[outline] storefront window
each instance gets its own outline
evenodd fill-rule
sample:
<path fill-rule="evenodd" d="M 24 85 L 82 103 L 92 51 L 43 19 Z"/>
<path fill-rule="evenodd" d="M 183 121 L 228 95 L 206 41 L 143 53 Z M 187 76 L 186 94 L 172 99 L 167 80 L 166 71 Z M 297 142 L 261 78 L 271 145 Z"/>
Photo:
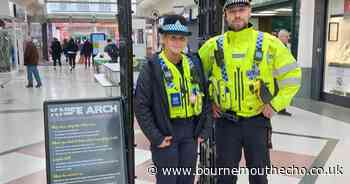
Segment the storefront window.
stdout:
<path fill-rule="evenodd" d="M 326 42 L 325 68 L 324 79 L 324 92 L 336 95 L 343 96 L 350 96 L 350 33 L 350 13 L 345 7 L 350 4 L 350 1 L 346 0 L 333 0 L 329 2 Z"/>
<path fill-rule="evenodd" d="M 8 76 L 6 75 L 2 75 L 2 73 L 6 73 L 14 71 L 16 71 L 18 64 L 19 57 L 18 59 L 18 57 L 20 49 L 18 48 L 19 44 L 15 44 L 17 43 L 20 36 L 20 35 L 16 30 L 16 25 L 14 21 L 4 20 L 0 19 L 0 25 L 1 23 L 0 30 L 0 84 L 6 80 Z"/>
<path fill-rule="evenodd" d="M 137 32 L 138 33 L 137 38 L 137 44 L 144 44 L 144 34 L 143 29 L 138 29 Z"/>
<path fill-rule="evenodd" d="M 0 73 L 9 72 L 11 71 L 11 62 L 12 64 L 14 59 L 13 54 L 13 34 L 10 32 L 13 30 L 0 30 Z"/>

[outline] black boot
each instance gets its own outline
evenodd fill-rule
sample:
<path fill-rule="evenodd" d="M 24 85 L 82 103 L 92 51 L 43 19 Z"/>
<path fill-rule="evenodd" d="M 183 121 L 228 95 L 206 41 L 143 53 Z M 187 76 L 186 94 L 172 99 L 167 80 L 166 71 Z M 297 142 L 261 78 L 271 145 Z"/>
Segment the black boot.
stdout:
<path fill-rule="evenodd" d="M 33 88 L 33 84 L 29 84 L 24 87 L 28 88 Z"/>
<path fill-rule="evenodd" d="M 286 111 L 288 110 L 284 109 L 282 111 L 278 112 L 279 115 L 292 116 L 292 114 Z"/>

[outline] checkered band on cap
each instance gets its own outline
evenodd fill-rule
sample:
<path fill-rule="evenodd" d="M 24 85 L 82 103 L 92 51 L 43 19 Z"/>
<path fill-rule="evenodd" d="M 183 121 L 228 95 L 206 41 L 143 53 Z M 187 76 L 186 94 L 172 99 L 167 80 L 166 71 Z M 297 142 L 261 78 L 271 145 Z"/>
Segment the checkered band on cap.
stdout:
<path fill-rule="evenodd" d="M 224 8 L 226 8 L 231 5 L 235 5 L 246 4 L 250 4 L 251 0 L 227 0 L 224 5 Z"/>
<path fill-rule="evenodd" d="M 180 21 L 178 21 L 174 24 L 167 24 L 162 26 L 161 29 L 165 32 L 185 32 L 185 33 L 189 32 L 187 27 L 184 25 L 182 25 Z"/>

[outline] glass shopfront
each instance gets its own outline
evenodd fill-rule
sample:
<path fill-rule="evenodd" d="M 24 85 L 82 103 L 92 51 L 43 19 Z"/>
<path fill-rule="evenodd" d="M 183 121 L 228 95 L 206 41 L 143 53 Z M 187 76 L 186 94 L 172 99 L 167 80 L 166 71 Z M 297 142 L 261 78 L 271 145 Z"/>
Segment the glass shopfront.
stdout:
<path fill-rule="evenodd" d="M 323 92 L 331 95 L 340 97 L 344 97 L 344 99 L 350 99 L 350 33 L 350 0 L 328 0 L 328 10 L 326 34 L 325 57 L 324 75 Z"/>
<path fill-rule="evenodd" d="M 290 36 L 289 45 L 291 46 L 291 50 L 294 56 L 297 57 L 298 43 L 299 18 L 300 4 L 300 0 L 252 0 L 253 5 L 253 9 L 252 16 L 253 23 L 258 30 L 271 33 L 276 36 L 280 30 L 284 29 L 290 32 Z"/>

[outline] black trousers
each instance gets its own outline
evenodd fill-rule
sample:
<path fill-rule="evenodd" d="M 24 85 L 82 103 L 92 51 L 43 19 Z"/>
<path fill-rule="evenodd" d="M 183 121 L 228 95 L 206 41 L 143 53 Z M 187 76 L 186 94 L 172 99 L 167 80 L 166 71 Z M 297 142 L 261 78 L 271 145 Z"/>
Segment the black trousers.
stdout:
<path fill-rule="evenodd" d="M 251 168 L 262 169 L 270 165 L 270 159 L 268 145 L 269 127 L 265 125 L 270 125 L 270 120 L 262 116 L 258 116 L 251 118 L 242 120 L 238 122 L 234 122 L 226 119 L 217 119 L 215 133 L 216 140 L 217 166 L 219 168 L 239 168 L 239 163 L 241 159 L 243 148 L 244 155 L 246 162 L 246 167 Z M 237 180 L 237 175 L 221 175 L 217 178 L 219 184 L 236 184 Z M 267 184 L 268 182 L 266 175 L 249 175 L 249 184 Z"/>
<path fill-rule="evenodd" d="M 67 55 L 69 56 L 69 65 L 73 68 L 75 68 L 75 63 L 76 65 L 75 61 L 76 57 L 75 53 L 74 55 L 72 54 Z"/>
<path fill-rule="evenodd" d="M 53 63 L 54 61 L 53 65 L 56 66 L 57 64 L 58 61 L 59 66 L 62 66 L 61 60 L 61 56 L 53 56 Z"/>
<path fill-rule="evenodd" d="M 194 137 L 194 130 L 195 126 L 192 121 L 182 120 L 184 121 L 176 121 L 172 123 L 174 132 L 172 144 L 168 148 L 161 149 L 155 146 L 151 146 L 152 158 L 153 161 L 158 170 L 156 177 L 156 184 L 194 184 L 194 175 L 183 175 L 185 174 L 177 175 L 168 175 L 163 173 L 161 169 L 174 168 L 190 168 L 194 169 L 196 167 L 197 153 L 197 145 L 196 141 Z"/>

